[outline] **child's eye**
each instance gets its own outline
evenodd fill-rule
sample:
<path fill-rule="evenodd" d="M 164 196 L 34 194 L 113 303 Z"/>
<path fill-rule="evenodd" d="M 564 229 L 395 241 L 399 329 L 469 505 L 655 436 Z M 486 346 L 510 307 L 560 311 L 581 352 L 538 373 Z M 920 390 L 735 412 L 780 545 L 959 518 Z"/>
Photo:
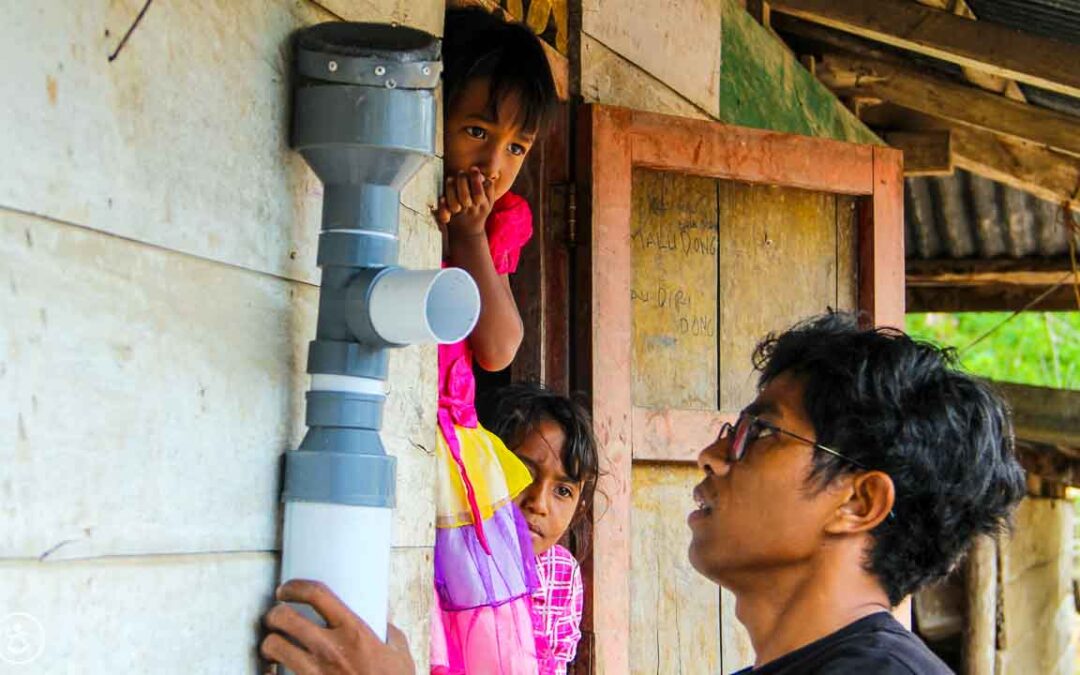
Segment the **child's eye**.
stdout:
<path fill-rule="evenodd" d="M 469 126 L 465 128 L 465 132 L 471 137 L 478 139 L 485 139 L 487 136 L 487 131 L 481 127 L 475 126 Z"/>
<path fill-rule="evenodd" d="M 565 485 L 560 485 L 556 487 L 556 494 L 560 497 L 568 499 L 573 497 L 574 493 L 573 489 Z"/>
<path fill-rule="evenodd" d="M 527 150 L 523 145 L 514 143 L 509 146 L 510 153 L 516 156 L 522 156 L 526 154 Z"/>

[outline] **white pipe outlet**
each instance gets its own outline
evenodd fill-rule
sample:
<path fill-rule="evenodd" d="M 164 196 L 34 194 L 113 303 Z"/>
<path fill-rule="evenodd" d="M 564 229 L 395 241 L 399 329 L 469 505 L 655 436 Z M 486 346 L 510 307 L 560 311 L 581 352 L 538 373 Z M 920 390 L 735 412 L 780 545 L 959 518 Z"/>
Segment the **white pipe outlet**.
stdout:
<path fill-rule="evenodd" d="M 440 270 L 414 270 L 394 269 L 380 276 L 372 287 L 369 302 L 369 314 L 374 331 L 383 339 L 394 344 L 412 344 L 436 342 L 442 344 L 457 342 L 467 337 L 476 325 L 480 310 L 480 297 L 477 285 L 468 273 L 458 268 L 447 268 Z"/>
<path fill-rule="evenodd" d="M 355 613 L 361 618 L 385 641 L 387 622 L 393 509 L 313 502 L 286 501 L 281 580 L 306 579 L 322 581 Z M 305 604 L 296 608 L 322 623 Z"/>

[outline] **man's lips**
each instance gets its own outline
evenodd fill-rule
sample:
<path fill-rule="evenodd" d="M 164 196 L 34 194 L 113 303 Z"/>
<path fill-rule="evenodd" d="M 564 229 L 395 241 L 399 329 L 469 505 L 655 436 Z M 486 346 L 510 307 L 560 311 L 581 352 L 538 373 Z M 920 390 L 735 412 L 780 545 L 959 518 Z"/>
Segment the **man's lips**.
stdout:
<path fill-rule="evenodd" d="M 709 516 L 713 510 L 712 503 L 703 488 L 703 484 L 700 484 L 693 489 L 693 499 L 698 508 L 689 514 L 687 519 L 688 525 L 696 521 Z"/>

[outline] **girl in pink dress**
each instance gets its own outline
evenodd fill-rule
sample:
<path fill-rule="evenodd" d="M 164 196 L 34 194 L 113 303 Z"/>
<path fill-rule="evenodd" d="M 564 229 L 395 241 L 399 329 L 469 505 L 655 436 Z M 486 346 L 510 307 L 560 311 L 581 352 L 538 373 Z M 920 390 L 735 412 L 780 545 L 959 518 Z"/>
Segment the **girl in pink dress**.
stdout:
<path fill-rule="evenodd" d="M 541 673 L 564 675 L 567 666 L 574 658 L 581 635 L 580 627 L 583 605 L 583 589 L 580 568 L 575 558 L 559 541 L 573 545 L 580 555 L 588 544 L 589 508 L 592 503 L 599 474 L 598 455 L 589 417 L 583 408 L 572 400 L 532 384 L 516 384 L 499 390 L 492 429 L 501 436 L 529 469 L 534 481 L 518 495 L 517 502 L 526 520 L 536 559 L 539 586 L 533 594 L 534 627 Z"/>
<path fill-rule="evenodd" d="M 476 415 L 473 361 L 486 370 L 502 370 L 512 361 L 522 340 L 522 323 L 507 279 L 516 269 L 521 250 L 532 234 L 531 213 L 524 199 L 508 191 L 557 104 L 553 79 L 542 46 L 526 26 L 506 23 L 480 9 L 450 10 L 446 17 L 444 52 L 444 164 L 446 183 L 435 214 L 443 235 L 444 264 L 468 270 L 480 288 L 481 310 L 475 330 L 465 341 L 438 348 L 440 382 L 435 567 L 436 604 L 432 619 L 432 672 L 510 675 L 539 673 L 531 595 L 539 585 L 528 528 L 514 500 L 532 480 L 529 470 L 497 437 L 480 426 Z"/>

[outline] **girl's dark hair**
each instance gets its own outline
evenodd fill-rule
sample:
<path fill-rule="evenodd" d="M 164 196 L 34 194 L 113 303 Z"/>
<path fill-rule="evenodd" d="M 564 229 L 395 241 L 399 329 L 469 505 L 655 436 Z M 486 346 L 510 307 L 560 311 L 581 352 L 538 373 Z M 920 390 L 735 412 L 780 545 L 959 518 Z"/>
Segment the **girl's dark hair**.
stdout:
<path fill-rule="evenodd" d="M 490 111 L 494 116 L 498 104 L 504 97 L 512 95 L 519 97 L 522 119 L 516 120 L 524 130 L 540 133 L 545 131 L 553 116 L 557 105 L 557 96 L 554 81 L 547 58 L 538 38 L 524 24 L 504 21 L 479 7 L 447 10 L 443 46 L 445 102 L 449 108 L 470 80 L 478 78 L 490 78 Z"/>
<path fill-rule="evenodd" d="M 494 401 L 492 419 L 484 421 L 485 426 L 498 436 L 511 448 L 517 446 L 536 425 L 543 421 L 554 422 L 562 428 L 565 438 L 561 459 L 568 478 L 581 484 L 579 506 L 567 533 L 569 547 L 579 559 L 583 557 L 591 540 L 591 509 L 600 472 L 598 451 L 589 414 L 583 406 L 575 400 L 551 391 L 537 383 L 517 383 L 498 389 L 491 394 Z"/>
<path fill-rule="evenodd" d="M 895 329 L 859 329 L 852 314 L 831 313 L 802 322 L 779 336 L 770 335 L 757 346 L 754 361 L 763 385 L 785 372 L 795 375 L 804 385 L 803 406 L 815 430 L 817 441 L 873 469 L 888 473 L 896 488 L 893 514 L 872 531 L 873 545 L 864 564 L 878 578 L 893 605 L 921 587 L 949 573 L 977 535 L 994 535 L 1007 529 L 1012 510 L 1026 492 L 1024 473 L 1015 455 L 1010 415 L 1004 401 L 987 383 L 958 371 L 954 351 L 916 340 Z M 826 452 L 816 452 L 808 484 L 811 490 L 820 489 L 841 475 L 861 469 Z"/>

